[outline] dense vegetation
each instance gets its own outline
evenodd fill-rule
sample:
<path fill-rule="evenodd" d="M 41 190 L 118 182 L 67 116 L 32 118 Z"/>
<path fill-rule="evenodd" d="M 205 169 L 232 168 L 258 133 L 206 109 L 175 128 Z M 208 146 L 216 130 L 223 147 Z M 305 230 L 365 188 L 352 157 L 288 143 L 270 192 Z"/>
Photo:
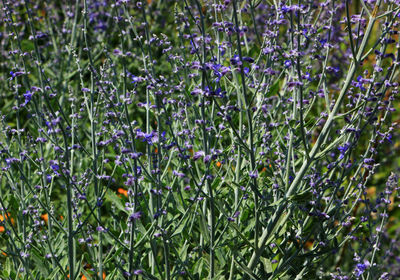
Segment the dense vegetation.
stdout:
<path fill-rule="evenodd" d="M 400 0 L 297 0 L 148 0 L 2 1 L 0 35 L 0 168 L 0 279 L 377 279 L 396 279 L 400 277 L 398 229 L 399 116 L 395 110 L 399 88 L 400 45 L 399 40 Z"/>

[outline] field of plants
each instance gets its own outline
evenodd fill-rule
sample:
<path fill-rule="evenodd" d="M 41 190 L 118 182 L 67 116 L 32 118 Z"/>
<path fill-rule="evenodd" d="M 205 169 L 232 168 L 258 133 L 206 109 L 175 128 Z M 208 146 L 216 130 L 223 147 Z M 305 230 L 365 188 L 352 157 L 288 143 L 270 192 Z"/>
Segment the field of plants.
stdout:
<path fill-rule="evenodd" d="M 0 0 L 0 279 L 99 279 L 288 280 L 295 279 L 379 280 L 400 279 L 400 197 L 398 184 L 400 171 L 400 118 L 398 101 L 400 76 L 400 0 L 69 0 Z"/>

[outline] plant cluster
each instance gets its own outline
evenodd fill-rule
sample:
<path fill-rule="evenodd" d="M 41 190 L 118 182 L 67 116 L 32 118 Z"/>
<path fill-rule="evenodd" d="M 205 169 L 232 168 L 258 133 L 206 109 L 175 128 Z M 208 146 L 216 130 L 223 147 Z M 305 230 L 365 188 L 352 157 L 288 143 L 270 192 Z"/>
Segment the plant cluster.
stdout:
<path fill-rule="evenodd" d="M 396 153 L 399 149 L 395 105 L 399 90 L 400 45 L 399 40 L 400 0 L 148 0 L 2 1 L 0 36 L 0 124 L 0 251 L 0 279 L 201 279 L 396 279 L 400 274 L 397 256 L 400 248 L 396 235 L 395 215 L 398 184 Z"/>

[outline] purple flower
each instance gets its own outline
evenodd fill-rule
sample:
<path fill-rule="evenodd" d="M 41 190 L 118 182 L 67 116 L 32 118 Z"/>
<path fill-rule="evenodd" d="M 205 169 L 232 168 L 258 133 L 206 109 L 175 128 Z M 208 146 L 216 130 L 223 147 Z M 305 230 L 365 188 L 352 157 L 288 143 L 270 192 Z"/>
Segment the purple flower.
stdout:
<path fill-rule="evenodd" d="M 349 148 L 349 144 L 347 143 L 346 142 L 343 146 L 339 146 L 338 149 L 340 153 L 339 159 L 341 159 L 345 156 L 344 155 L 348 149 Z"/>
<path fill-rule="evenodd" d="M 8 166 L 9 166 L 13 163 L 15 162 L 19 162 L 20 160 L 17 158 L 6 158 L 5 160 Z"/>
<path fill-rule="evenodd" d="M 250 63 L 254 63 L 254 59 L 250 57 L 243 57 L 243 60 Z"/>
<path fill-rule="evenodd" d="M 193 156 L 193 160 L 195 161 L 204 156 L 205 155 L 204 151 L 199 151 L 195 152 Z"/>
<path fill-rule="evenodd" d="M 356 268 L 354 272 L 355 272 L 356 277 L 360 277 L 364 272 L 370 265 L 370 263 L 366 260 L 365 259 L 364 263 L 358 263 L 356 266 Z"/>
<path fill-rule="evenodd" d="M 131 83 L 135 85 L 140 81 L 140 78 L 132 74 L 130 75 L 132 82 Z"/>
<path fill-rule="evenodd" d="M 23 95 L 25 99 L 24 105 L 25 105 L 29 102 L 31 101 L 33 93 L 32 95 L 31 91 L 27 90 L 25 94 L 23 94 Z"/>
<path fill-rule="evenodd" d="M 138 212 L 136 212 L 132 213 L 129 217 L 129 219 L 131 222 L 135 220 L 137 220 L 141 218 L 142 214 L 139 210 Z"/>
<path fill-rule="evenodd" d="M 194 96 L 203 94 L 203 90 L 199 88 L 195 88 L 192 92 L 191 90 L 191 95 L 193 95 Z"/>
<path fill-rule="evenodd" d="M 175 169 L 173 172 L 173 175 L 181 178 L 185 177 L 185 174 L 177 171 Z"/>
<path fill-rule="evenodd" d="M 392 144 L 392 140 L 390 139 L 392 139 L 392 135 L 390 134 L 386 134 L 388 135 L 384 138 L 391 144 Z"/>
<path fill-rule="evenodd" d="M 212 70 L 216 71 L 220 71 L 218 70 L 223 66 L 220 64 L 214 64 L 211 66 Z"/>
<path fill-rule="evenodd" d="M 13 78 L 20 76 L 26 73 L 22 72 L 16 72 L 10 71 L 11 78 L 9 79 L 12 80 L 13 80 Z"/>
<path fill-rule="evenodd" d="M 289 68 L 292 64 L 291 60 L 285 60 L 284 65 L 286 68 Z"/>
<path fill-rule="evenodd" d="M 51 164 L 51 168 L 54 170 L 52 171 L 58 171 L 59 170 L 59 166 L 60 165 L 54 164 L 52 166 Z"/>
<path fill-rule="evenodd" d="M 234 55 L 233 58 L 230 59 L 230 61 L 232 65 L 237 65 L 239 66 L 243 63 L 241 63 L 239 55 Z"/>
<path fill-rule="evenodd" d="M 308 72 L 305 73 L 307 74 L 303 77 L 309 81 L 312 81 L 311 74 Z"/>
<path fill-rule="evenodd" d="M 103 226 L 99 226 L 95 229 L 99 232 L 107 232 L 108 230 L 102 227 Z"/>
<path fill-rule="evenodd" d="M 364 158 L 364 163 L 369 165 L 374 163 L 375 162 L 373 158 L 366 158 L 365 160 Z"/>
<path fill-rule="evenodd" d="M 206 155 L 203 160 L 204 163 L 208 163 L 211 159 L 211 155 Z"/>
<path fill-rule="evenodd" d="M 258 171 L 257 170 L 253 172 L 249 172 L 249 177 L 254 179 L 257 178 L 258 178 Z"/>

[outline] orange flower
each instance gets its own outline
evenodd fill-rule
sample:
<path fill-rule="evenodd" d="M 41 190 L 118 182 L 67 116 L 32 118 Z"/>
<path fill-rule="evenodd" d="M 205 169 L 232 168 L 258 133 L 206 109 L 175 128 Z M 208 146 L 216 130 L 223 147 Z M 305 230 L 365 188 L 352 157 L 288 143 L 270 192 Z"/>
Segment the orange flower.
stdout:
<path fill-rule="evenodd" d="M 41 216 L 41 217 L 47 224 L 48 220 L 48 214 L 46 213 L 42 215 Z"/>
<path fill-rule="evenodd" d="M 81 280 L 87 280 L 87 277 L 84 275 L 83 274 Z M 103 272 L 102 277 L 103 275 L 103 280 L 105 280 L 106 276 L 105 272 Z"/>
<path fill-rule="evenodd" d="M 221 162 L 218 161 L 216 164 L 217 167 L 221 167 L 222 163 L 221 165 Z"/>
<path fill-rule="evenodd" d="M 8 219 L 9 217 L 10 219 L 10 220 L 13 226 L 15 223 L 15 222 L 13 218 L 10 218 L 10 213 L 8 213 L 5 215 L 5 219 L 2 214 L 1 216 L 0 214 L 0 222 L 2 222 Z M 4 226 L 0 226 L 0 233 L 3 233 L 5 230 Z"/>
<path fill-rule="evenodd" d="M 8 213 L 5 215 L 5 219 L 1 214 L 0 217 L 0 221 L 4 221 L 6 219 L 10 217 L 10 213 Z M 13 225 L 14 223 L 14 221 L 11 217 L 11 221 Z"/>
<path fill-rule="evenodd" d="M 307 250 L 308 250 L 312 249 L 313 245 L 314 242 L 312 241 L 307 241 L 304 246 Z"/>
<path fill-rule="evenodd" d="M 121 194 L 122 194 L 126 197 L 128 197 L 128 191 L 122 188 L 118 188 L 118 193 Z"/>

